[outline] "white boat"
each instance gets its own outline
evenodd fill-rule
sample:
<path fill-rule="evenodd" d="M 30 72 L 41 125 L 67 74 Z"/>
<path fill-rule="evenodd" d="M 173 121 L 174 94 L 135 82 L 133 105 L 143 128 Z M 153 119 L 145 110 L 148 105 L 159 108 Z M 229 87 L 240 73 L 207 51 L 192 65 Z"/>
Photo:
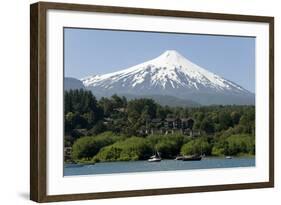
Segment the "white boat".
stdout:
<path fill-rule="evenodd" d="M 155 155 L 151 156 L 148 160 L 148 162 L 160 162 L 161 160 L 161 159 L 160 155 L 158 151 L 156 151 Z"/>
<path fill-rule="evenodd" d="M 232 157 L 231 156 L 227 156 L 224 158 L 228 159 L 232 159 Z"/>
<path fill-rule="evenodd" d="M 184 158 L 184 156 L 180 155 L 179 155 L 173 160 L 183 160 Z"/>
<path fill-rule="evenodd" d="M 202 159 L 202 155 L 190 155 L 188 156 L 184 156 L 182 160 L 183 161 L 200 161 Z"/>

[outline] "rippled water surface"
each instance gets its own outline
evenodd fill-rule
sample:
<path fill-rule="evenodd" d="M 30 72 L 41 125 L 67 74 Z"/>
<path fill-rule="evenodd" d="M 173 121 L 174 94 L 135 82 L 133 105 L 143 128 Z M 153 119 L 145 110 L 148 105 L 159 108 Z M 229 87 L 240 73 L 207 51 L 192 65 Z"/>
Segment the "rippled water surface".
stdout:
<path fill-rule="evenodd" d="M 201 169 L 220 168 L 243 167 L 248 167 L 255 166 L 255 157 L 242 157 L 229 159 L 214 157 L 207 158 L 202 159 L 201 161 L 187 161 L 167 160 L 163 160 L 160 162 L 156 162 L 152 163 L 145 161 L 139 161 L 117 162 L 111 162 L 97 163 L 93 165 L 88 165 L 66 164 L 64 166 L 64 176 L 81 175 L 101 174 L 122 173 L 142 172 L 161 171 L 167 171 L 184 170 Z"/>

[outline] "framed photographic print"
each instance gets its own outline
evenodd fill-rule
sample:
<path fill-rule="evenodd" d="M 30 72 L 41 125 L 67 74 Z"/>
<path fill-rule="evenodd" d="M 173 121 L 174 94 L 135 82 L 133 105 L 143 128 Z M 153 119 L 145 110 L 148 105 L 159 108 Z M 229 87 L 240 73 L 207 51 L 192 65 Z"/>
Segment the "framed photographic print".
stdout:
<path fill-rule="evenodd" d="M 168 194 L 274 187 L 274 17 L 179 11 L 40 2 L 31 5 L 30 41 L 31 82 L 30 93 L 31 143 L 30 192 L 31 200 L 43 202 Z"/>

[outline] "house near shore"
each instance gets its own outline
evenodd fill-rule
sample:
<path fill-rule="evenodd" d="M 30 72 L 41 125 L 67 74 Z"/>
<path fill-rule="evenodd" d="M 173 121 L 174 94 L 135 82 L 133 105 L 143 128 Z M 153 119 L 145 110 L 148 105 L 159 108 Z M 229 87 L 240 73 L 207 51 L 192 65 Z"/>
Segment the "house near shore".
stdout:
<path fill-rule="evenodd" d="M 179 133 L 183 134 L 188 135 L 192 137 L 196 136 L 200 134 L 200 132 L 194 132 L 193 128 L 194 122 L 195 121 L 191 118 L 169 118 L 161 119 L 157 118 L 155 119 L 147 120 L 146 125 L 141 127 L 139 131 L 140 134 L 160 134 Z"/>

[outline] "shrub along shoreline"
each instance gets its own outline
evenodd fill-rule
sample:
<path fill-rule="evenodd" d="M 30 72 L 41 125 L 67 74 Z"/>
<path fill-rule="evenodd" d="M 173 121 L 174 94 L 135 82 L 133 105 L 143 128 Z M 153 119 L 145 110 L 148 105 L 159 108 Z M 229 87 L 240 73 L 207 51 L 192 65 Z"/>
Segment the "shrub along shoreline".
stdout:
<path fill-rule="evenodd" d="M 154 154 L 156 148 L 163 159 L 173 159 L 179 154 L 183 155 L 202 154 L 209 156 L 255 156 L 255 137 L 248 134 L 232 134 L 228 136 L 216 137 L 211 137 L 205 136 L 193 138 L 180 134 L 156 135 L 150 135 L 146 137 L 139 137 L 133 136 L 128 138 L 124 136 L 115 134 L 111 132 L 105 132 L 95 136 L 88 136 L 79 138 L 73 145 L 72 154 L 72 158 L 75 163 L 81 164 L 102 162 L 123 161 L 145 160 Z"/>

